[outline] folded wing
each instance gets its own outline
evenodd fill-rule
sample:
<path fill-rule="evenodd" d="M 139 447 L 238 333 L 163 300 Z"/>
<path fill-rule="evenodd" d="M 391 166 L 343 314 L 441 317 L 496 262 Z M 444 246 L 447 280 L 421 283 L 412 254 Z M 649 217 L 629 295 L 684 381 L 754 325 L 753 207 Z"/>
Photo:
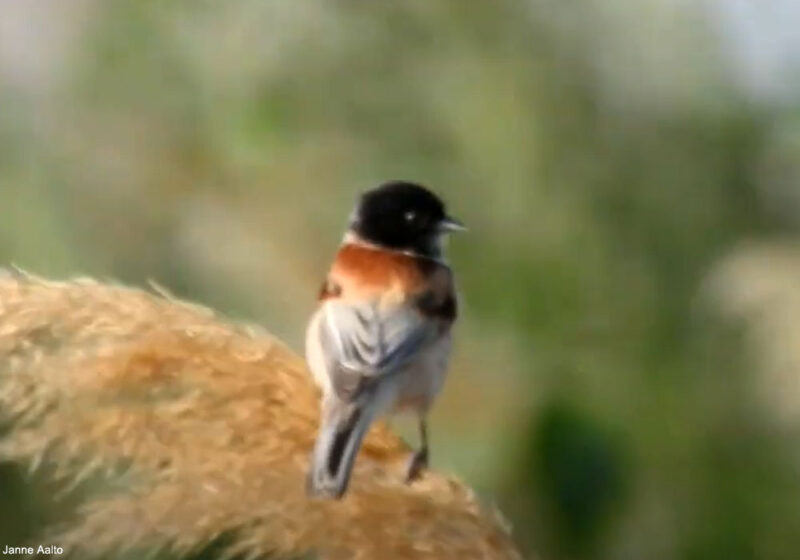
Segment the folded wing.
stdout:
<path fill-rule="evenodd" d="M 328 359 L 328 370 L 336 396 L 345 401 L 354 401 L 370 385 L 399 370 L 420 351 L 435 333 L 435 325 L 425 319 L 416 309 L 406 305 L 383 306 L 377 301 L 355 303 L 339 300 L 325 302 L 320 327 L 320 339 Z"/>

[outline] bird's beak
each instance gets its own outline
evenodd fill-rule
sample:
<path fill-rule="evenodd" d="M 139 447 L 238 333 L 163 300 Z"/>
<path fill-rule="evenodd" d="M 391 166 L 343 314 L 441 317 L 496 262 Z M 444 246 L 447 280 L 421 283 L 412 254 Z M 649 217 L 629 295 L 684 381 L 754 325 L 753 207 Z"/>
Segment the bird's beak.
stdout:
<path fill-rule="evenodd" d="M 462 222 L 450 216 L 446 216 L 438 225 L 438 232 L 443 233 L 462 232 L 467 230 L 466 226 Z"/>

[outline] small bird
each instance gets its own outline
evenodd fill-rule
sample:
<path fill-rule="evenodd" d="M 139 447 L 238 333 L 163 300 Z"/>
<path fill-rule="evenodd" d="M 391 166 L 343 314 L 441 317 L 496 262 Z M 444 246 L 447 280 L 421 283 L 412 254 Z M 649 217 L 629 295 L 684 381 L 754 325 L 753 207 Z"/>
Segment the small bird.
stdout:
<path fill-rule="evenodd" d="M 378 417 L 391 413 L 409 411 L 418 415 L 420 446 L 410 458 L 406 476 L 407 483 L 416 479 L 429 462 L 426 416 L 443 383 L 451 348 L 451 328 L 457 316 L 457 301 L 453 273 L 443 257 L 444 235 L 466 229 L 459 221 L 447 215 L 444 203 L 425 187 L 406 181 L 392 181 L 363 193 L 350 217 L 348 228 L 319 294 L 317 307 L 309 322 L 306 335 L 306 358 L 315 381 L 321 390 L 321 422 L 308 473 L 307 490 L 310 496 L 339 499 L 346 492 L 356 454 L 369 427 Z"/>

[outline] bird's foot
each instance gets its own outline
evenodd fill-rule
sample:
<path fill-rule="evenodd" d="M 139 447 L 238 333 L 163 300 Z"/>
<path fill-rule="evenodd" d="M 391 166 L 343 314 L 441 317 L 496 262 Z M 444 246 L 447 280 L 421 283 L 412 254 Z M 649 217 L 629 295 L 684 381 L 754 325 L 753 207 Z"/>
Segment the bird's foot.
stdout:
<path fill-rule="evenodd" d="M 428 449 L 425 447 L 414 452 L 410 458 L 408 464 L 406 478 L 406 483 L 410 483 L 420 478 L 422 473 L 428 466 Z"/>

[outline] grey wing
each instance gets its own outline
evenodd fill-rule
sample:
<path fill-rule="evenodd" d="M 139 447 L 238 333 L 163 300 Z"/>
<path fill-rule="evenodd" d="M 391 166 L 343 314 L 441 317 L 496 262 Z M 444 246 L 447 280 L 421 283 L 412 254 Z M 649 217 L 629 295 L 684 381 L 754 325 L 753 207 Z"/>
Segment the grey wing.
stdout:
<path fill-rule="evenodd" d="M 376 301 L 356 304 L 338 300 L 325 302 L 319 324 L 321 341 L 328 364 L 328 370 L 334 390 L 339 397 L 347 401 L 353 401 L 371 384 L 400 369 L 424 347 L 434 334 L 436 328 L 414 309 L 401 305 L 390 308 L 381 308 Z"/>

